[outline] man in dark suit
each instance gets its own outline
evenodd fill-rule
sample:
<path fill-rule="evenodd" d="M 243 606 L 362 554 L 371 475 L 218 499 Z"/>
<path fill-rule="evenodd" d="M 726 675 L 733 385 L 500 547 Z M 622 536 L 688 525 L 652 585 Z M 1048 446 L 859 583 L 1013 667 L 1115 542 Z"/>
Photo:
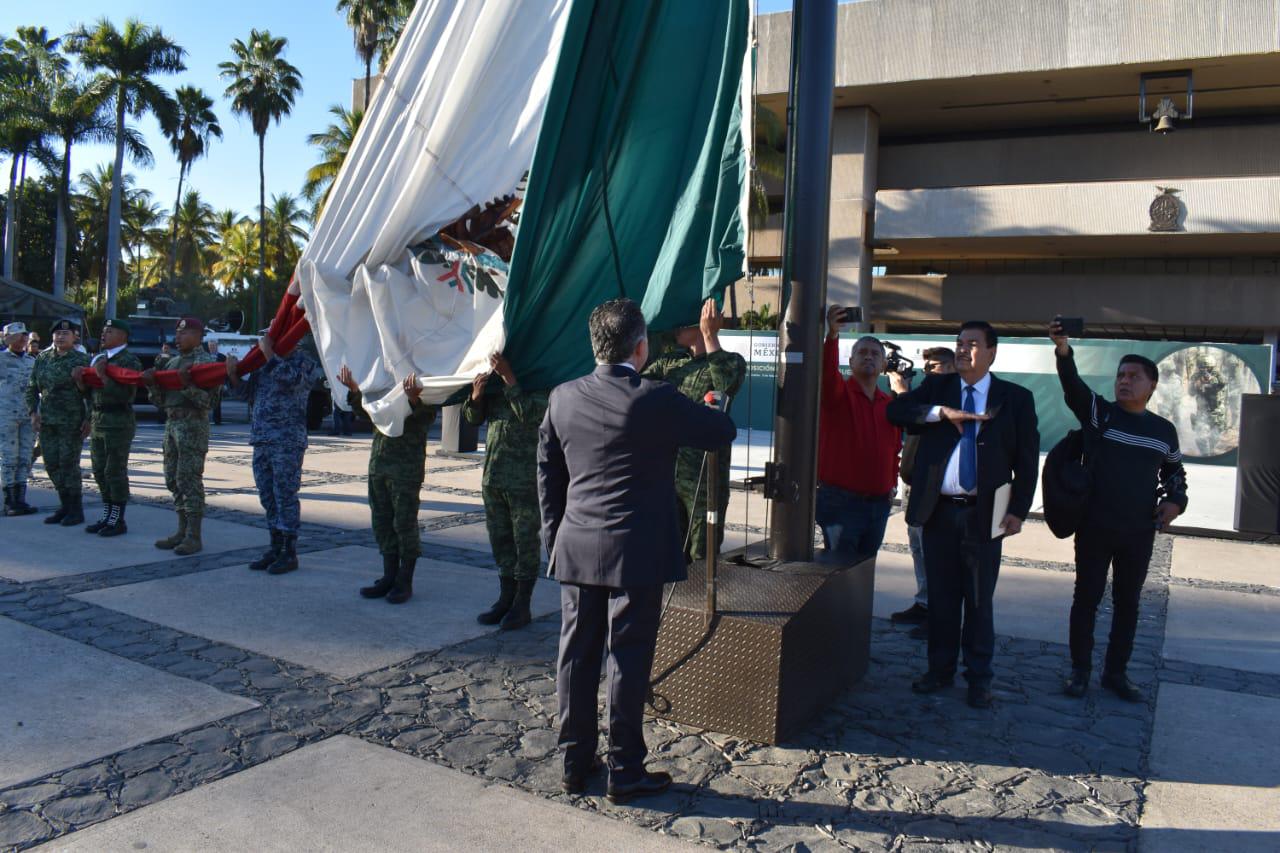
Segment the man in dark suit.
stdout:
<path fill-rule="evenodd" d="M 956 374 L 928 376 L 919 387 L 888 404 L 888 420 L 919 436 L 906 517 L 907 524 L 923 526 L 923 547 L 928 587 L 929 665 L 927 673 L 912 684 L 915 691 L 926 695 L 952 685 L 959 651 L 963 649 L 969 705 L 978 708 L 990 707 L 994 634 L 992 603 L 1000 561 L 1003 536 L 1018 534 L 1031 507 L 1038 472 L 1039 436 L 1034 400 L 1027 388 L 999 379 L 989 372 L 997 353 L 997 335 L 988 323 L 976 321 L 963 324 L 956 342 Z M 1007 510 L 995 519 L 997 490 L 1007 484 L 1011 486 Z M 994 523 L 1004 531 L 992 537 Z"/>
<path fill-rule="evenodd" d="M 686 578 L 674 480 L 677 447 L 686 446 L 707 450 L 730 444 L 737 432 L 729 416 L 688 400 L 672 385 L 639 377 L 648 356 L 647 328 L 637 304 L 622 298 L 597 306 L 588 321 L 597 367 L 593 373 L 555 388 L 540 428 L 538 482 L 544 540 L 551 556 L 549 572 L 561 583 L 562 621 L 557 680 L 561 744 L 565 749 L 563 787 L 568 793 L 582 793 L 595 758 L 598 729 L 597 698 L 602 658 L 608 651 L 608 800 L 616 803 L 667 789 L 670 774 L 646 771 L 643 715 L 661 610 L 663 584 Z"/>

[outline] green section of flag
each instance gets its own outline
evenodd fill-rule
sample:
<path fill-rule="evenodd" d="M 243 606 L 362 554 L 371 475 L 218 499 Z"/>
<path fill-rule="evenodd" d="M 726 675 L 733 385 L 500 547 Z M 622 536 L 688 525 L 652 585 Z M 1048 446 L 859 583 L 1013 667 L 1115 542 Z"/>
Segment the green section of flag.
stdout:
<path fill-rule="evenodd" d="M 746 0 L 576 0 L 570 14 L 536 150 L 506 293 L 504 318 L 508 335 L 506 353 L 526 388 L 547 388 L 589 372 L 593 365 L 586 320 L 596 304 L 624 294 L 640 303 L 653 330 L 697 323 L 699 307 L 708 296 L 720 298 L 726 285 L 740 277 L 743 266 L 745 233 L 739 210 L 748 172 L 741 137 L 740 87 L 750 14 Z"/>

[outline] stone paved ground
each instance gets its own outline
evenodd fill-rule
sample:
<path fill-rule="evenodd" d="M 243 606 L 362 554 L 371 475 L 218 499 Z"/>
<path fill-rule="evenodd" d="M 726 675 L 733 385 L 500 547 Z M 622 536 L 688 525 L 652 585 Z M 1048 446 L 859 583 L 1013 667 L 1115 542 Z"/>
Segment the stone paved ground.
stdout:
<path fill-rule="evenodd" d="M 1059 695 L 1065 655 L 1065 620 L 1070 590 L 1069 550 L 1058 548 L 1005 559 L 1010 590 L 1032 581 L 1064 596 L 1054 612 L 1019 613 L 1019 598 L 999 605 L 1030 629 L 999 637 L 995 709 L 980 713 L 965 706 L 962 691 L 921 700 L 909 692 L 910 677 L 923 669 L 923 645 L 881 617 L 873 621 L 873 661 L 867 676 L 790 743 L 773 748 L 654 719 L 648 733 L 656 766 L 671 770 L 678 783 L 664 796 L 621 808 L 605 802 L 601 779 L 581 798 L 561 794 L 555 746 L 553 665 L 559 621 L 553 612 L 524 631 L 447 643 L 348 678 L 247 649 L 271 647 L 271 639 L 246 636 L 242 645 L 214 640 L 85 600 L 147 581 L 182 584 L 183 577 L 244 566 L 260 549 L 240 546 L 178 560 L 158 551 L 140 564 L 95 571 L 91 557 L 60 575 L 21 583 L 5 579 L 6 568 L 33 560 L 55 561 L 67 540 L 84 552 L 84 534 L 41 527 L 46 549 L 39 555 L 0 555 L 0 622 L 42 631 L 158 672 L 256 703 L 256 707 L 201 724 L 136 735 L 130 744 L 36 773 L 1 770 L 0 797 L 0 848 L 27 849 L 235 775 L 336 735 L 347 736 L 612 820 L 730 850 L 979 850 L 1280 849 L 1280 753 L 1273 732 L 1232 732 L 1232 712 L 1215 712 L 1220 731 L 1182 732 L 1179 713 L 1206 696 L 1228 709 L 1252 701 L 1274 720 L 1280 712 L 1280 550 L 1224 544 L 1215 554 L 1248 554 L 1249 584 L 1214 566 L 1169 571 L 1179 540 L 1161 536 L 1146 589 L 1132 675 L 1148 687 L 1148 703 L 1130 706 L 1095 690 L 1082 702 Z M 368 438 L 314 440 L 306 465 L 302 573 L 309 555 L 373 543 L 359 492 Z M 433 456 L 423 501 L 445 509 L 423 513 L 424 556 L 493 578 L 492 560 L 473 535 L 479 511 L 479 462 Z M 261 529 L 262 517 L 243 499 L 253 494 L 241 428 L 226 426 L 211 459 L 220 475 L 210 492 L 210 518 Z M 1248 670 L 1233 668 L 1233 638 L 1215 644 L 1195 598 L 1207 590 L 1233 596 L 1227 604 L 1253 627 Z M 876 612 L 881 615 L 906 604 L 905 547 L 890 540 L 882 554 Z M 169 504 L 147 475 L 158 471 L 158 430 L 143 428 L 134 461 L 141 506 Z M 1257 743 L 1228 768 L 1212 772 L 1186 741 L 1236 737 Z M 1228 791 L 1244 823 L 1222 823 L 1215 810 L 1175 805 Z M 23 736 L 22 709 L 9 709 L 1 701 L 0 756 Z M 20 648 L 4 650 L 0 680 L 29 678 Z M 1165 659 L 1166 636 L 1199 637 L 1192 659 Z M 736 536 L 757 533 L 758 512 L 735 497 Z M 315 615 L 280 610 L 284 629 L 324 632 Z M 65 699 L 93 717 L 92 676 L 83 691 Z M 408 609 L 432 607 L 429 574 Z M 75 742 L 87 720 L 53 734 Z M 1176 709 L 1159 704 L 1179 684 Z M 0 519 L 0 530 L 35 519 Z M 326 512 L 326 499 L 342 502 L 342 513 Z M 529 831 L 555 833 L 554 821 Z M 1171 729 L 1157 734 L 1157 716 Z"/>

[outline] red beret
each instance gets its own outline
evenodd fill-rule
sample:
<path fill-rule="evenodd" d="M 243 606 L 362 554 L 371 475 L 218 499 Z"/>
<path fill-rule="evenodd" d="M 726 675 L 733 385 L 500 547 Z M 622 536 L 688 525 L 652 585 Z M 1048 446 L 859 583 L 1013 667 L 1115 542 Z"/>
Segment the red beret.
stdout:
<path fill-rule="evenodd" d="M 203 331 L 204 327 L 203 323 L 199 318 L 191 316 L 187 316 L 180 319 L 175 330 L 180 331 L 187 329 L 191 329 Z"/>

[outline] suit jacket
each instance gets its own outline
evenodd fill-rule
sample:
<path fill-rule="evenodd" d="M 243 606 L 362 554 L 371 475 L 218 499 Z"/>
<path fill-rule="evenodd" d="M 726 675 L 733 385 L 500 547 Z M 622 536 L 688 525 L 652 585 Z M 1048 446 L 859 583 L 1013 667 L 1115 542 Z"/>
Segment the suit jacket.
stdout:
<path fill-rule="evenodd" d="M 1033 396 L 1025 387 L 999 379 L 992 373 L 986 409 L 992 420 L 981 423 L 977 439 L 977 507 L 975 531 L 983 541 L 990 538 L 990 525 L 996 488 L 1013 481 L 1008 512 L 1023 519 L 1029 514 L 1036 486 L 1039 463 L 1039 442 L 1038 423 Z M 934 405 L 962 409 L 962 382 L 958 373 L 928 376 L 920 386 L 892 401 L 886 410 L 890 421 L 919 436 L 911 479 L 911 491 L 906 516 L 907 523 L 914 526 L 927 523 L 937 507 L 947 466 L 961 435 L 952 423 L 944 420 L 929 424 L 926 419 Z"/>
<path fill-rule="evenodd" d="M 550 554 L 550 573 L 562 582 L 622 588 L 655 585 L 684 579 L 687 575 L 680 536 L 674 480 L 677 449 L 683 445 L 710 451 L 732 442 L 737 432 L 730 416 L 687 399 L 671 384 L 641 378 L 625 366 L 603 365 L 588 375 L 554 388 L 539 432 L 538 485 L 544 540 Z"/>

